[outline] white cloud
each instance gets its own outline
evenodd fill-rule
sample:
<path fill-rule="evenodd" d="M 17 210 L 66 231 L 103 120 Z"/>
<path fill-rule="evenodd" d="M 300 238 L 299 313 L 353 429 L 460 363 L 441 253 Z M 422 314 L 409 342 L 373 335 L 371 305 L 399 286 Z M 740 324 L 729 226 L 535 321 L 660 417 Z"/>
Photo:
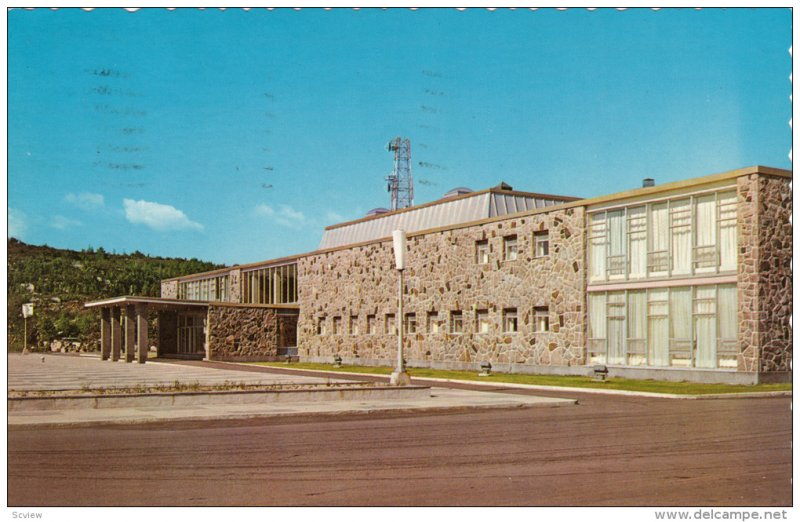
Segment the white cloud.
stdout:
<path fill-rule="evenodd" d="M 160 231 L 192 229 L 202 231 L 204 226 L 191 220 L 180 210 L 170 205 L 163 204 L 141 200 L 137 201 L 125 198 L 123 202 L 126 218 L 130 222 L 136 224 L 142 224 L 154 230 Z"/>
<path fill-rule="evenodd" d="M 61 215 L 57 215 L 53 217 L 50 225 L 51 227 L 59 230 L 63 230 L 77 226 L 81 226 L 82 224 L 80 221 L 67 218 Z"/>
<path fill-rule="evenodd" d="M 65 200 L 69 203 L 81 209 L 89 211 L 98 209 L 104 207 L 105 203 L 103 194 L 88 193 L 84 192 L 79 194 L 69 193 L 65 195 Z"/>
<path fill-rule="evenodd" d="M 345 217 L 333 211 L 328 211 L 326 214 L 325 219 L 327 223 L 332 224 L 340 223 L 346 221 Z"/>
<path fill-rule="evenodd" d="M 8 208 L 8 237 L 13 237 L 21 240 L 27 231 L 27 216 L 20 210 L 12 208 Z"/>
<path fill-rule="evenodd" d="M 295 210 L 290 206 L 282 203 L 277 210 L 266 204 L 261 203 L 255 207 L 254 212 L 257 216 L 262 216 L 267 217 L 278 224 L 290 228 L 299 228 L 307 224 L 306 216 L 300 211 Z"/>

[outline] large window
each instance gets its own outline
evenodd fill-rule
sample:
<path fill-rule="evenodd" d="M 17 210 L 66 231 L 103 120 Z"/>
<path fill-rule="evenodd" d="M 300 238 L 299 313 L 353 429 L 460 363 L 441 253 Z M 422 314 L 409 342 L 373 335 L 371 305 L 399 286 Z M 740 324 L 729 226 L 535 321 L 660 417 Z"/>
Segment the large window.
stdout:
<path fill-rule="evenodd" d="M 297 302 L 297 290 L 296 263 L 287 265 L 271 267 L 248 271 L 242 273 L 242 302 L 256 304 L 284 304 Z"/>
<path fill-rule="evenodd" d="M 703 274 L 712 274 L 736 270 L 736 191 L 724 191 L 631 206 L 625 208 L 591 213 L 588 218 L 589 277 L 592 282 Z"/>
<path fill-rule="evenodd" d="M 705 368 L 736 368 L 738 351 L 737 294 L 735 284 L 711 285 L 589 293 L 589 338 L 587 348 L 589 365 L 598 363 L 634 366 L 659 366 Z"/>
<path fill-rule="evenodd" d="M 178 287 L 178 299 L 206 301 L 227 301 L 229 293 L 229 275 L 214 277 L 193 281 L 179 282 Z"/>

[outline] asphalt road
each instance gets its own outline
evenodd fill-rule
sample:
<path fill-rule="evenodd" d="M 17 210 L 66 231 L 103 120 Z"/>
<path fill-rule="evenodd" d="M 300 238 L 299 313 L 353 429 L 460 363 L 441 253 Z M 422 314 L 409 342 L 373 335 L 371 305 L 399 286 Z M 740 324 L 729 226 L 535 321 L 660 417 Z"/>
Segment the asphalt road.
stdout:
<path fill-rule="evenodd" d="M 779 506 L 791 506 L 791 415 L 789 398 L 683 401 L 660 399 L 563 394 L 581 399 L 579 406 L 428 415 L 343 416 L 339 418 L 226 421 L 48 429 L 14 428 L 8 432 L 8 506 L 190 505 L 502 505 Z"/>

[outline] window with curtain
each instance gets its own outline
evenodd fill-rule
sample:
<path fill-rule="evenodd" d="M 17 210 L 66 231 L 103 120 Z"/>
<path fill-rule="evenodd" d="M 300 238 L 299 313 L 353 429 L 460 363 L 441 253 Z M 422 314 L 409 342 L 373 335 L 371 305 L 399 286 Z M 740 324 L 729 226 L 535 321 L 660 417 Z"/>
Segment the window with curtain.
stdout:
<path fill-rule="evenodd" d="M 639 278 L 646 277 L 647 273 L 647 212 L 645 206 L 627 208 L 628 239 L 630 252 L 629 259 L 629 276 L 632 278 Z"/>
<path fill-rule="evenodd" d="M 624 292 L 609 292 L 607 295 L 607 301 L 606 305 L 607 313 L 607 360 L 608 364 L 625 364 L 625 359 L 624 349 L 626 336 L 625 329 L 625 323 L 626 305 Z"/>
<path fill-rule="evenodd" d="M 735 191 L 723 192 L 718 194 L 718 215 L 719 237 L 719 265 L 721 271 L 736 270 L 737 266 L 736 227 L 737 229 L 737 196 Z"/>
<path fill-rule="evenodd" d="M 592 281 L 601 281 L 606 279 L 606 247 L 607 241 L 605 213 L 601 212 L 596 214 L 591 215 L 589 219 L 589 279 Z"/>
<path fill-rule="evenodd" d="M 690 287 L 670 288 L 669 309 L 669 315 L 671 320 L 670 343 L 669 353 L 671 366 L 691 366 L 693 354 L 692 337 L 692 293 Z"/>
<path fill-rule="evenodd" d="M 695 243 L 693 259 L 695 272 L 700 273 L 715 272 L 718 266 L 717 251 L 717 230 L 716 223 L 717 205 L 715 193 L 695 198 L 695 220 L 694 225 Z"/>
<path fill-rule="evenodd" d="M 719 332 L 718 330 L 717 351 L 717 365 L 721 368 L 737 368 L 738 364 L 737 358 L 738 354 L 738 323 L 737 314 L 738 310 L 737 301 L 737 288 L 735 284 L 719 285 L 717 288 L 717 309 Z"/>
<path fill-rule="evenodd" d="M 649 214 L 649 221 L 650 228 L 648 236 L 648 247 L 647 262 L 650 275 L 655 276 L 662 276 L 668 274 L 669 264 L 669 214 L 668 205 L 665 201 L 664 203 L 650 205 Z"/>
<path fill-rule="evenodd" d="M 606 297 L 604 293 L 592 293 L 588 295 L 589 342 L 588 353 L 589 364 L 606 363 Z"/>
<path fill-rule="evenodd" d="M 628 301 L 627 310 L 627 365 L 643 365 L 647 364 L 647 296 L 645 290 L 637 290 L 635 291 L 628 291 L 627 296 Z"/>
<path fill-rule="evenodd" d="M 608 231 L 608 242 L 607 271 L 609 279 L 615 279 L 624 278 L 627 271 L 626 254 L 625 211 L 619 210 L 607 213 Z"/>
<path fill-rule="evenodd" d="M 648 302 L 647 315 L 648 361 L 649 365 L 654 366 L 669 366 L 669 289 L 650 289 L 647 296 Z"/>
<path fill-rule="evenodd" d="M 692 255 L 692 209 L 690 199 L 670 201 L 670 211 L 669 209 L 672 253 L 672 275 L 676 275 L 689 274 L 691 271 Z"/>
<path fill-rule="evenodd" d="M 717 317 L 717 302 L 716 287 L 712 285 L 694 288 L 695 294 L 693 304 L 695 363 L 695 367 L 706 368 L 713 368 L 717 367 L 716 356 L 717 333 L 716 329 Z"/>

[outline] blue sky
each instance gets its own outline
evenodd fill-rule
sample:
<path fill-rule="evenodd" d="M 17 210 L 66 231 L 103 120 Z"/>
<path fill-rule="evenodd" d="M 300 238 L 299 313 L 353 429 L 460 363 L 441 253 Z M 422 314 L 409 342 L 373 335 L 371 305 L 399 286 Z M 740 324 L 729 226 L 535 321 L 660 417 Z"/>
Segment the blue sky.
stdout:
<path fill-rule="evenodd" d="M 30 243 L 77 249 L 93 246 L 110 250 L 198 258 L 230 264 L 252 262 L 316 249 L 325 225 L 362 216 L 371 208 L 390 205 L 384 178 L 393 164 L 385 144 L 396 135 L 410 138 L 417 204 L 431 201 L 457 185 L 480 189 L 505 181 L 520 190 L 590 197 L 637 187 L 644 176 L 662 183 L 758 164 L 790 169 L 791 13 L 788 9 L 569 11 L 343 10 L 144 10 L 132 13 L 117 9 L 88 12 L 64 9 L 8 12 L 8 180 L 9 234 Z"/>

